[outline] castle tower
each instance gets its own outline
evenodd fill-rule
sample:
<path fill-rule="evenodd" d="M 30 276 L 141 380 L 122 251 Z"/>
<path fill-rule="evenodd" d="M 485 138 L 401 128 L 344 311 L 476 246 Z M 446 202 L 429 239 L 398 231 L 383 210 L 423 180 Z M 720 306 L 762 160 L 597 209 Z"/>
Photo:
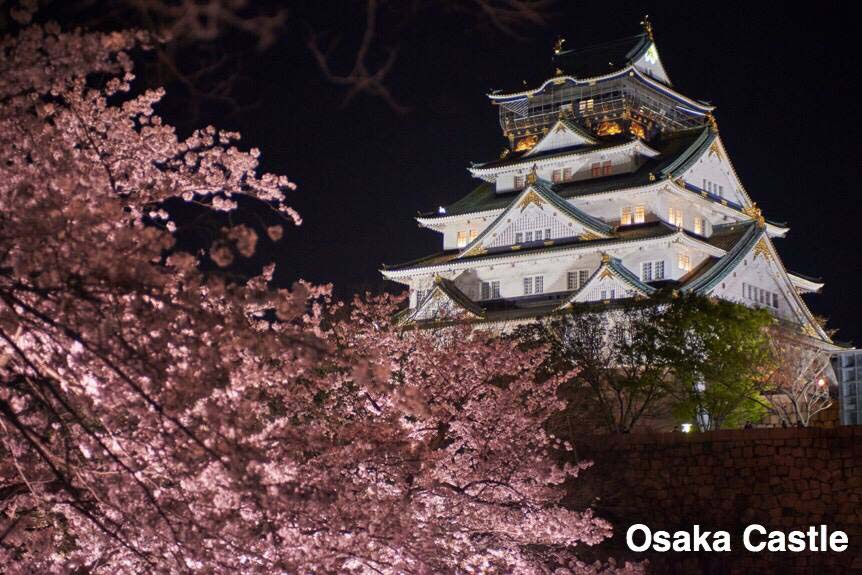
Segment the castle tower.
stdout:
<path fill-rule="evenodd" d="M 666 287 L 769 309 L 775 316 L 829 346 L 829 337 L 815 320 L 800 295 L 821 290 L 823 284 L 785 269 L 773 242 L 787 235 L 787 226 L 765 219 L 737 176 L 721 138 L 710 104 L 684 96 L 673 88 L 647 23 L 642 34 L 599 46 L 567 51 L 559 40 L 554 50 L 554 75 L 534 88 L 512 92 L 495 91 L 487 96 L 499 110 L 500 126 L 508 145 L 498 159 L 471 165 L 469 171 L 480 183 L 472 192 L 438 212 L 417 217 L 419 225 L 442 234 L 442 251 L 407 264 L 384 267 L 383 276 L 410 288 L 410 305 L 404 320 L 423 324 L 453 314 L 477 323 L 506 324 L 531 321 L 581 303 L 647 296 Z"/>

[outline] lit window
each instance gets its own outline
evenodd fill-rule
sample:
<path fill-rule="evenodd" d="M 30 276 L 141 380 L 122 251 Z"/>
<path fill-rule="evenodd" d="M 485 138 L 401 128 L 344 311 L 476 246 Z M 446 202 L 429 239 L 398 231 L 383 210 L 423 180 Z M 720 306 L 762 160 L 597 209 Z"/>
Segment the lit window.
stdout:
<path fill-rule="evenodd" d="M 636 206 L 634 212 L 634 223 L 638 224 L 645 222 L 645 206 Z"/>
<path fill-rule="evenodd" d="M 678 254 L 678 266 L 680 270 L 689 271 L 691 268 L 691 263 L 689 255 L 685 254 Z"/>
<path fill-rule="evenodd" d="M 468 235 L 467 231 L 457 231 L 457 247 L 460 248 L 467 246 L 467 241 Z"/>
<path fill-rule="evenodd" d="M 611 161 L 607 161 L 603 163 L 602 168 L 602 175 L 606 176 L 611 175 L 612 171 L 612 163 Z"/>
<path fill-rule="evenodd" d="M 705 226 L 704 223 L 704 219 L 700 217 L 694 217 L 694 233 L 700 235 L 704 235 Z"/>
<path fill-rule="evenodd" d="M 632 222 L 632 207 L 623 207 L 621 213 L 621 225 L 630 225 Z"/>
<path fill-rule="evenodd" d="M 601 176 L 601 172 L 602 168 L 600 163 L 593 163 L 591 166 L 591 176 L 593 177 L 597 177 Z"/>
<path fill-rule="evenodd" d="M 523 280 L 523 289 L 524 295 L 531 295 L 533 292 L 533 277 L 525 277 Z"/>
<path fill-rule="evenodd" d="M 683 217 L 682 210 L 679 208 L 669 207 L 669 222 L 673 225 L 679 227 L 683 227 Z"/>
<path fill-rule="evenodd" d="M 592 112 L 594 108 L 594 101 L 591 97 L 590 99 L 586 99 L 579 101 L 579 112 L 582 114 Z"/>

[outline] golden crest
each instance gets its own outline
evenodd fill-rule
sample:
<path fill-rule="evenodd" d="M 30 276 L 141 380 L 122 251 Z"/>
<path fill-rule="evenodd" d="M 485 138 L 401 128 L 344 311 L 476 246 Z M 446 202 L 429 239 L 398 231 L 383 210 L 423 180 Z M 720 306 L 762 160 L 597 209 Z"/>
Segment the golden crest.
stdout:
<path fill-rule="evenodd" d="M 765 239 L 761 238 L 755 246 L 753 252 L 755 260 L 759 256 L 763 256 L 767 260 L 772 260 L 772 255 L 768 245 Z"/>
<path fill-rule="evenodd" d="M 531 189 L 524 195 L 518 204 L 518 206 L 521 210 L 523 212 L 529 205 L 534 204 L 541 209 L 543 205 L 547 202 L 540 197 L 538 193 Z"/>

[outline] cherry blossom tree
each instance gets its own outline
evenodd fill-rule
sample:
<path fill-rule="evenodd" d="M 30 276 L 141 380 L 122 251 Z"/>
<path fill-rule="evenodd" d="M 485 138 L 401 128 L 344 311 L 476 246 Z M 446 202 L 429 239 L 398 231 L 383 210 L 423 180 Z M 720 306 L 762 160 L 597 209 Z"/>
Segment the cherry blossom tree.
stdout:
<path fill-rule="evenodd" d="M 558 464 L 568 446 L 545 434 L 541 423 L 561 405 L 555 393 L 560 378 L 535 378 L 545 352 L 457 327 L 438 332 L 401 330 L 393 317 L 399 298 L 384 296 L 340 304 L 331 300 L 328 289 L 299 282 L 290 290 L 271 287 L 272 267 L 243 285 L 217 273 L 201 273 L 197 256 L 177 251 L 164 201 L 176 197 L 229 213 L 242 197 L 264 202 L 289 225 L 301 222 L 285 201 L 294 185 L 284 176 L 258 173 L 258 151 L 237 148 L 238 135 L 206 127 L 183 140 L 153 112 L 162 92 L 132 93 L 132 50 L 149 44 L 144 33 L 63 33 L 55 26 L 33 26 L 0 41 L 0 336 L 0 561 L 6 574 L 287 573 L 640 573 L 640 566 L 578 562 L 576 544 L 596 544 L 610 535 L 610 525 L 590 512 L 562 508 L 565 485 L 587 466 Z M 251 256 L 259 239 L 253 230 L 237 225 L 211 246 L 208 257 L 221 267 Z M 268 229 L 271 240 L 281 239 L 281 227 Z"/>

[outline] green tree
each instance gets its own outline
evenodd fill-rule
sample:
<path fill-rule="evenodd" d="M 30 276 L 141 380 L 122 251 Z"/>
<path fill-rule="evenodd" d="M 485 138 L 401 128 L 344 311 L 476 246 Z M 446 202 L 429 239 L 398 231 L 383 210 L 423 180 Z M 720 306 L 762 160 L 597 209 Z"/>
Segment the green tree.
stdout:
<path fill-rule="evenodd" d="M 553 370 L 574 370 L 577 374 L 566 383 L 569 388 L 587 388 L 606 429 L 614 433 L 627 433 L 646 415 L 650 414 L 670 391 L 668 380 L 672 367 L 663 351 L 660 317 L 665 306 L 659 299 L 623 301 L 611 309 L 589 305 L 578 306 L 573 311 L 554 318 L 534 328 L 532 337 L 551 342 Z"/>
<path fill-rule="evenodd" d="M 728 301 L 687 295 L 678 297 L 666 307 L 661 319 L 665 326 L 661 330 L 665 336 L 663 352 L 672 365 L 674 410 L 677 417 L 696 422 L 701 430 L 712 430 L 727 426 L 737 426 L 747 420 L 757 420 L 767 412 L 768 403 L 763 396 L 765 374 L 770 371 L 773 361 L 770 349 L 768 328 L 775 321 L 765 309 L 754 309 Z"/>

